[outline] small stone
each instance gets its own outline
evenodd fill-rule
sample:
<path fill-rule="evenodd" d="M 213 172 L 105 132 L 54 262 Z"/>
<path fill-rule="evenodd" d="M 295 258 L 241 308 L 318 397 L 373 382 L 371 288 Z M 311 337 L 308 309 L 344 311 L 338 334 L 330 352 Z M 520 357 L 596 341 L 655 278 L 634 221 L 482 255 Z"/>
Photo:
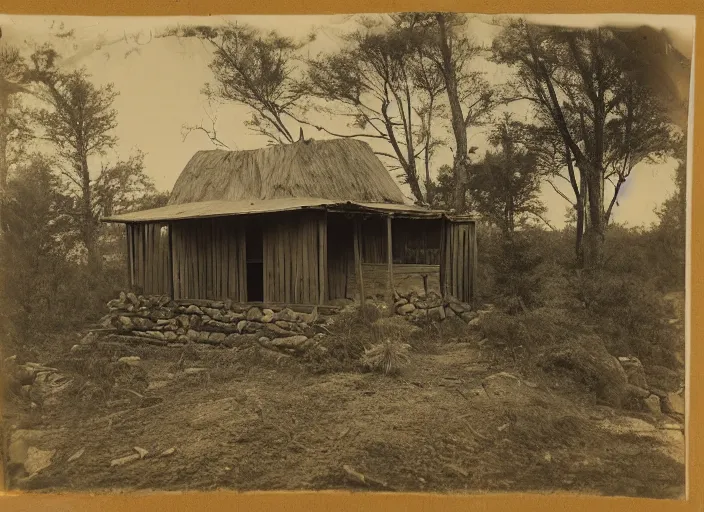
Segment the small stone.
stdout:
<path fill-rule="evenodd" d="M 84 454 L 85 450 L 85 448 L 81 448 L 81 449 L 68 458 L 67 462 L 72 462 L 78 459 Z"/>
<path fill-rule="evenodd" d="M 257 307 L 253 307 L 248 310 L 246 317 L 247 320 L 251 322 L 254 321 L 259 321 L 263 316 L 263 314 L 261 310 Z"/>
<path fill-rule="evenodd" d="M 242 320 L 238 322 L 237 327 L 238 332 L 241 333 L 243 332 L 247 324 L 247 322 L 246 320 Z"/>
<path fill-rule="evenodd" d="M 143 459 L 148 453 L 148 451 L 142 448 L 138 447 L 134 447 L 134 450 L 138 452 L 140 459 Z"/>
<path fill-rule="evenodd" d="M 212 308 L 220 310 L 224 308 L 225 307 L 225 303 L 222 301 L 214 301 L 210 304 Z"/>
<path fill-rule="evenodd" d="M 262 316 L 259 321 L 262 323 L 270 323 L 272 322 L 274 318 L 274 314 L 272 312 L 271 314 L 267 313 Z"/>
<path fill-rule="evenodd" d="M 638 358 L 634 357 L 618 357 L 619 361 L 625 372 L 629 383 L 642 388 L 648 388 L 646 377 L 642 364 Z"/>
<path fill-rule="evenodd" d="M 552 457 L 550 453 L 548 452 L 546 452 L 543 457 L 543 458 L 546 462 L 550 462 L 552 461 Z"/>
<path fill-rule="evenodd" d="M 126 297 L 133 305 L 138 306 L 139 306 L 140 302 L 139 298 L 133 293 L 131 292 L 129 293 L 128 293 Z"/>
<path fill-rule="evenodd" d="M 27 456 L 24 462 L 24 467 L 29 475 L 33 475 L 50 466 L 52 458 L 56 452 L 56 450 L 41 450 L 33 446 L 30 446 L 27 451 Z"/>
<path fill-rule="evenodd" d="M 284 309 L 280 311 L 274 315 L 274 320 L 276 321 L 293 322 L 297 321 L 298 317 L 296 313 L 292 309 L 288 308 L 284 308 Z"/>
<path fill-rule="evenodd" d="M 161 458 L 162 457 L 169 456 L 174 454 L 176 450 L 173 446 L 172 448 L 167 449 L 160 453 Z"/>
<path fill-rule="evenodd" d="M 397 313 L 403 315 L 409 314 L 413 312 L 416 308 L 413 304 L 407 303 L 397 308 Z"/>
<path fill-rule="evenodd" d="M 667 397 L 671 411 L 672 412 L 677 414 L 684 415 L 685 413 L 685 402 L 684 397 L 676 393 L 667 393 Z"/>
<path fill-rule="evenodd" d="M 184 373 L 188 375 L 196 374 L 201 373 L 207 371 L 207 368 L 197 367 L 190 367 L 192 368 L 188 368 L 184 369 Z"/>
<path fill-rule="evenodd" d="M 262 314 L 265 315 L 272 315 L 272 317 L 275 313 L 272 309 L 266 308 L 262 310 Z"/>
<path fill-rule="evenodd" d="M 199 338 L 199 334 L 197 331 L 189 329 L 187 333 L 187 338 L 192 341 L 197 341 Z"/>
<path fill-rule="evenodd" d="M 110 462 L 110 466 L 112 467 L 116 466 L 120 466 L 140 459 L 141 458 L 139 454 L 134 454 L 127 456 L 115 459 L 114 459 Z"/>
<path fill-rule="evenodd" d="M 226 338 L 226 334 L 225 333 L 217 332 L 212 332 L 209 337 L 209 341 L 220 343 L 224 342 Z"/>
<path fill-rule="evenodd" d="M 270 342 L 271 341 L 270 338 L 263 336 L 258 339 L 258 341 L 259 343 L 266 344 Z"/>
<path fill-rule="evenodd" d="M 77 344 L 75 344 L 71 347 L 70 352 L 74 352 L 74 353 L 82 349 L 82 346 Z"/>
<path fill-rule="evenodd" d="M 408 300 L 404 298 L 400 298 L 402 299 L 397 300 L 394 305 L 397 308 L 404 305 L 408 304 Z"/>
<path fill-rule="evenodd" d="M 142 359 L 138 356 L 126 356 L 118 359 L 118 363 L 121 363 L 126 364 L 130 366 L 137 366 L 141 360 Z"/>
<path fill-rule="evenodd" d="M 278 347 L 285 348 L 291 348 L 295 349 L 300 347 L 309 341 L 306 336 L 299 335 L 301 336 L 294 336 L 283 338 L 276 338 L 271 340 L 271 344 Z"/>
<path fill-rule="evenodd" d="M 429 309 L 428 312 L 428 317 L 432 320 L 437 321 L 441 321 L 445 319 L 446 318 L 445 311 L 443 307 L 434 307 L 436 308 Z"/>
<path fill-rule="evenodd" d="M 220 315 L 220 311 L 217 309 L 205 307 L 203 307 L 202 310 L 204 314 L 214 318 L 219 315 Z"/>
<path fill-rule="evenodd" d="M 128 317 L 124 316 L 120 316 L 118 319 L 119 323 L 121 327 L 127 329 L 131 329 L 133 326 L 132 320 Z"/>
<path fill-rule="evenodd" d="M 449 309 L 453 310 L 456 314 L 460 315 L 463 313 L 469 312 L 471 310 L 463 304 L 458 302 L 450 302 L 449 306 L 448 304 Z"/>
<path fill-rule="evenodd" d="M 164 335 L 162 332 L 158 331 L 147 331 L 146 334 L 153 338 L 160 340 L 165 340 Z"/>
<path fill-rule="evenodd" d="M 171 331 L 167 331 L 165 332 L 164 333 L 164 339 L 168 341 L 174 341 L 178 340 L 179 336 L 176 332 Z"/>
<path fill-rule="evenodd" d="M 198 307 L 194 305 L 189 305 L 185 312 L 188 314 L 194 314 L 201 315 L 203 314 L 202 310 Z"/>
<path fill-rule="evenodd" d="M 652 414 L 657 415 L 661 415 L 661 411 L 660 398 L 655 395 L 650 395 L 648 398 L 644 399 L 644 404 Z"/>
<path fill-rule="evenodd" d="M 478 328 L 481 324 L 481 320 L 479 317 L 475 317 L 468 321 L 468 326 L 474 328 Z M 466 313 L 462 315 L 462 318 L 465 319 L 465 317 Z"/>
<path fill-rule="evenodd" d="M 119 300 L 122 304 L 123 303 L 127 300 L 127 297 L 124 291 L 121 291 L 119 295 Z"/>

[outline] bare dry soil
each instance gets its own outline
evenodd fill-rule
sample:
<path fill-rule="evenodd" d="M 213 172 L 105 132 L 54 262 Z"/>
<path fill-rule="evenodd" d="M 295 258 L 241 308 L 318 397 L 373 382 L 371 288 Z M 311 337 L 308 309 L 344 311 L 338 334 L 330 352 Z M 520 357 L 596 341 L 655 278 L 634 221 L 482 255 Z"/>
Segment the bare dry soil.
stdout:
<path fill-rule="evenodd" d="M 681 431 L 661 428 L 670 420 L 643 415 L 638 417 L 596 404 L 590 395 L 516 361 L 474 341 L 441 344 L 433 349 L 412 353 L 411 363 L 397 378 L 369 373 L 312 374 L 297 359 L 251 348 L 237 350 L 206 347 L 188 350 L 116 343 L 99 343 L 80 355 L 69 353 L 75 339 L 57 340 L 43 361 L 71 377 L 76 357 L 97 365 L 136 355 L 144 386 L 126 391 L 120 397 L 68 395 L 53 405 L 30 408 L 26 403 L 8 403 L 3 412 L 7 430 L 24 429 L 40 450 L 55 450 L 50 465 L 30 478 L 14 478 L 13 488 L 43 492 L 71 491 L 212 490 L 220 488 L 252 490 L 353 489 L 434 492 L 563 492 L 681 499 L 684 491 L 684 437 Z M 486 377 L 505 371 L 520 378 L 507 393 L 487 392 L 482 384 Z M 137 453 L 135 446 L 147 451 L 144 456 L 118 466 L 110 461 Z"/>

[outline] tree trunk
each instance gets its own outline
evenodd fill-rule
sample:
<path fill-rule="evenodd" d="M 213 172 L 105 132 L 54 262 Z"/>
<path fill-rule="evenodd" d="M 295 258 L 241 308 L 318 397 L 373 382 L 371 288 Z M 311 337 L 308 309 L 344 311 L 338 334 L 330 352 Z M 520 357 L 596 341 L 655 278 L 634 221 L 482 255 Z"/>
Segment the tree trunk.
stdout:
<path fill-rule="evenodd" d="M 597 168 L 593 166 L 583 164 L 579 171 L 586 175 L 588 208 L 585 210 L 588 214 L 588 220 L 584 236 L 586 244 L 584 254 L 585 265 L 592 268 L 601 266 L 603 262 L 603 248 L 605 231 L 603 209 L 603 194 L 601 184 L 601 178 L 603 173 Z"/>
<path fill-rule="evenodd" d="M 5 198 L 7 187 L 7 182 L 9 170 L 9 166 L 7 156 L 8 138 L 9 134 L 7 128 L 7 124 L 9 96 L 3 90 L 0 94 L 0 236 L 4 231 L 4 214 Z"/>
<path fill-rule="evenodd" d="M 453 169 L 455 189 L 454 194 L 454 206 L 457 211 L 463 212 L 467 209 L 466 200 L 468 164 L 467 166 L 468 151 L 467 132 L 459 96 L 457 81 L 451 49 L 448 42 L 448 37 L 444 15 L 440 13 L 435 16 L 439 25 L 440 45 L 442 60 L 442 74 L 444 78 L 451 114 L 451 122 L 456 145 L 456 149 L 453 161 Z"/>
<path fill-rule="evenodd" d="M 585 263 L 583 245 L 583 240 L 585 228 L 585 196 L 588 192 L 588 188 L 586 184 L 586 177 L 584 173 L 580 171 L 580 177 L 579 196 L 577 197 L 576 208 L 576 245 L 575 247 L 578 267 L 583 268 Z"/>
<path fill-rule="evenodd" d="M 87 156 L 84 154 L 80 156 L 80 162 L 82 202 L 83 234 L 83 241 L 87 249 L 88 261 L 89 266 L 96 270 L 100 268 L 100 258 L 98 252 L 96 236 L 96 227 L 92 207 L 92 194 L 90 182 L 89 168 L 87 161 Z"/>

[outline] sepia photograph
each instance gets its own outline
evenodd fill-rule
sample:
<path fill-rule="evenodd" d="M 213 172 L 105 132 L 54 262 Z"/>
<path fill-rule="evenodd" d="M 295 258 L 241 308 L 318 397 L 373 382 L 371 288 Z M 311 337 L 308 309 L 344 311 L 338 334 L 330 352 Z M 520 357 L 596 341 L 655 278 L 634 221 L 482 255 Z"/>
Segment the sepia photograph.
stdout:
<path fill-rule="evenodd" d="M 0 398 L 4 490 L 25 493 L 127 493 L 149 491 L 343 491 L 450 494 L 533 493 L 685 500 L 687 493 L 689 242 L 694 15 L 597 15 L 477 14 L 457 12 L 400 12 L 383 14 L 114 17 L 0 15 Z"/>

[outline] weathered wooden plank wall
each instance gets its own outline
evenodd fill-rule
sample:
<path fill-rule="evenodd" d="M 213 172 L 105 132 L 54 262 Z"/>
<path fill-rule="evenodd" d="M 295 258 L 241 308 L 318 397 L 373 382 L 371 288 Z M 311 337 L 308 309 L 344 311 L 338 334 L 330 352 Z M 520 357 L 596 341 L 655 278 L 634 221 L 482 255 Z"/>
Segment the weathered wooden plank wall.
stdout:
<path fill-rule="evenodd" d="M 131 288 L 139 294 L 169 294 L 171 289 L 172 277 L 170 266 L 168 225 L 164 223 L 147 223 L 143 224 L 132 224 L 127 226 L 128 250 L 128 262 Z"/>
<path fill-rule="evenodd" d="M 316 212 L 286 216 L 278 216 L 270 222 L 263 223 L 264 273 L 264 302 L 274 302 L 313 304 L 320 301 L 319 237 L 322 213 Z"/>
<path fill-rule="evenodd" d="M 472 302 L 476 291 L 476 225 L 471 222 L 448 222 L 446 226 L 445 239 L 443 278 L 447 293 L 465 302 Z"/>
<path fill-rule="evenodd" d="M 180 221 L 172 223 L 172 274 L 174 298 L 179 299 L 230 299 L 240 301 L 246 301 L 245 239 L 243 222 L 229 219 L 202 219 L 197 221 Z"/>

